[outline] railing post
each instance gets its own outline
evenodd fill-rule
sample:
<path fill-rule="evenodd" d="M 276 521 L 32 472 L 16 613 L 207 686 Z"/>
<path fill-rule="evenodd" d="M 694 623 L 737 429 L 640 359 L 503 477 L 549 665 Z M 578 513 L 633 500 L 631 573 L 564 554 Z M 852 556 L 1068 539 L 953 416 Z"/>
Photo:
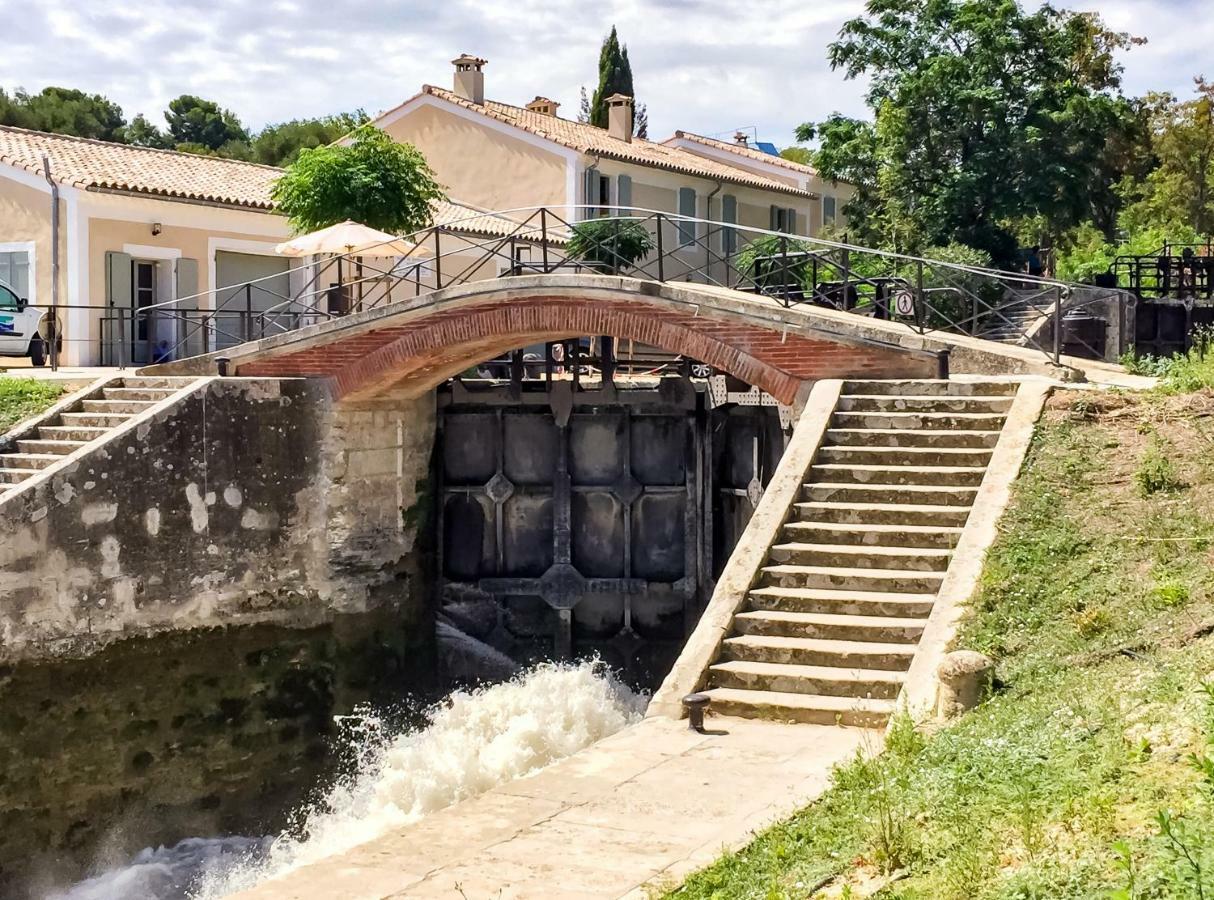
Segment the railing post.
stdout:
<path fill-rule="evenodd" d="M 662 214 L 658 213 L 656 217 L 656 244 L 658 271 L 658 281 L 665 283 L 664 262 L 663 231 L 662 228 Z"/>
<path fill-rule="evenodd" d="M 540 209 L 541 233 L 542 259 L 544 273 L 549 275 L 548 229 L 547 231 L 547 210 L 545 206 Z"/>
<path fill-rule="evenodd" d="M 919 330 L 921 334 L 926 333 L 926 302 L 924 268 L 923 260 L 919 259 L 916 264 L 917 274 L 915 313 L 916 321 Z"/>
<path fill-rule="evenodd" d="M 246 341 L 251 339 L 252 304 L 251 295 L 252 285 L 249 283 L 245 283 L 246 307 L 244 319 L 244 337 Z"/>
<path fill-rule="evenodd" d="M 790 302 L 788 282 L 789 281 L 787 252 L 788 254 L 787 236 L 782 234 L 780 237 L 781 249 L 781 290 L 785 306 L 789 306 Z"/>
<path fill-rule="evenodd" d="M 842 307 L 844 311 L 849 311 L 852 309 L 850 295 L 850 252 L 848 248 L 844 247 L 842 251 L 843 271 L 843 286 Z"/>
<path fill-rule="evenodd" d="M 1059 284 L 1055 289 L 1055 295 L 1053 323 L 1053 360 L 1056 366 L 1060 364 L 1062 344 L 1062 334 L 1063 324 L 1062 320 L 1063 288 Z"/>
<path fill-rule="evenodd" d="M 436 226 L 433 231 L 435 250 L 434 269 L 435 273 L 436 289 L 437 290 L 442 288 L 442 274 L 441 255 L 440 240 L 441 226 Z"/>

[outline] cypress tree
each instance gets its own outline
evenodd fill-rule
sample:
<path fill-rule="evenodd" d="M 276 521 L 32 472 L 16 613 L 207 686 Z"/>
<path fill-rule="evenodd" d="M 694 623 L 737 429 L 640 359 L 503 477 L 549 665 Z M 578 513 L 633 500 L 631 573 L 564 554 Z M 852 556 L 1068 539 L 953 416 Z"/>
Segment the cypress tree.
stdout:
<path fill-rule="evenodd" d="M 590 112 L 590 124 L 600 128 L 608 128 L 608 110 L 604 100 L 618 92 L 634 98 L 633 79 L 627 49 L 620 44 L 615 26 L 613 26 L 609 35 L 604 41 L 600 52 L 598 85 L 594 91 Z M 633 117 L 635 126 L 636 107 L 634 102 Z"/>

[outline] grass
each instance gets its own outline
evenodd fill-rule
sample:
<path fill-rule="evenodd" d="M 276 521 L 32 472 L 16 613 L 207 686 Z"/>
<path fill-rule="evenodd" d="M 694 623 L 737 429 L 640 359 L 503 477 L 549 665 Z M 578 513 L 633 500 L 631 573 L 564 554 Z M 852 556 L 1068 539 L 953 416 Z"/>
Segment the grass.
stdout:
<path fill-rule="evenodd" d="M 1214 390 L 1183 393 L 1169 383 L 1147 395 L 1061 393 L 1051 400 L 956 646 L 980 650 L 997 659 L 998 689 L 983 706 L 930 736 L 896 721 L 883 754 L 837 768 L 831 789 L 815 804 L 759 835 L 748 848 L 726 855 L 665 896 L 684 900 L 878 897 L 884 900 L 1134 900 L 1214 897 L 1214 677 Z"/>
<path fill-rule="evenodd" d="M 59 399 L 63 391 L 60 387 L 32 379 L 26 378 L 0 377 L 0 433 L 10 430 L 13 426 L 23 420 L 41 413 Z"/>

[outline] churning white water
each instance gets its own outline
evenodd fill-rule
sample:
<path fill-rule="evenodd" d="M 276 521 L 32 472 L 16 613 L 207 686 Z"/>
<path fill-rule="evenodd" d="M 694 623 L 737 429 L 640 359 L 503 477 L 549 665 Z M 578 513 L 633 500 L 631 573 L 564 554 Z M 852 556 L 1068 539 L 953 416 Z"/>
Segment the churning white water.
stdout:
<path fill-rule="evenodd" d="M 298 828 L 257 846 L 236 862 L 228 853 L 218 860 L 221 841 L 188 841 L 168 849 L 144 851 L 142 865 L 160 866 L 191 854 L 200 860 L 187 889 L 178 888 L 185 876 L 181 867 L 174 868 L 175 877 L 163 879 L 169 889 L 131 891 L 135 865 L 86 881 L 62 896 L 64 900 L 169 900 L 187 896 L 203 900 L 218 898 L 345 850 L 567 756 L 639 718 L 644 701 L 614 679 L 599 663 L 574 665 L 543 664 L 507 682 L 452 694 L 431 711 L 427 727 L 392 737 L 381 735 L 378 720 L 370 716 L 344 722 L 358 750 L 358 765 L 318 802 L 300 811 Z"/>

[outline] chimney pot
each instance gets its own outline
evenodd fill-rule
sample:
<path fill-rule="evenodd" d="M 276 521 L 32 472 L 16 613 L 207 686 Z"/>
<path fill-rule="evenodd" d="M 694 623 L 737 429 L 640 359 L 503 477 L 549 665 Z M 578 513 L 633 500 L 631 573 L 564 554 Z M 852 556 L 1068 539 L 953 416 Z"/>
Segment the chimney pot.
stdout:
<path fill-rule="evenodd" d="M 537 95 L 534 100 L 525 105 L 527 110 L 540 114 L 556 117 L 560 103 L 542 96 Z"/>
<path fill-rule="evenodd" d="M 749 137 L 745 132 L 739 131 L 734 134 L 735 143 L 746 148 L 749 144 Z"/>
<path fill-rule="evenodd" d="M 487 64 L 487 60 L 469 55 L 465 53 L 451 62 L 455 68 L 453 90 L 456 95 L 477 105 L 484 105 L 484 78 L 483 67 Z"/>
<path fill-rule="evenodd" d="M 631 142 L 633 135 L 633 98 L 627 95 L 616 93 L 605 99 L 608 109 L 608 132 L 610 136 L 626 142 Z"/>

